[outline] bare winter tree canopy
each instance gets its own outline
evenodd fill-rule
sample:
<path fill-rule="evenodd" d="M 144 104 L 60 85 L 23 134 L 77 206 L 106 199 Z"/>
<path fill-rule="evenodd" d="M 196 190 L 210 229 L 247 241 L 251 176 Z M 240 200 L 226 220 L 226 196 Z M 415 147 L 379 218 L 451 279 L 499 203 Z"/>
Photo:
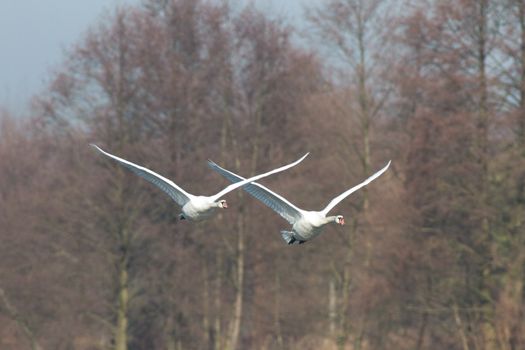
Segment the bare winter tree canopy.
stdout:
<path fill-rule="evenodd" d="M 0 349 L 62 350 L 201 349 L 215 350 L 270 349 L 354 350 L 397 349 L 517 350 L 525 348 L 525 2 L 521 0 L 319 0 L 307 6 L 296 28 L 289 20 L 236 2 L 213 0 L 142 0 L 138 5 L 114 8 L 69 49 L 49 77 L 48 87 L 34 98 L 30 118 L 23 120 L 0 108 Z M 346 225 L 327 225 L 320 236 L 303 244 L 287 245 L 278 232 L 291 229 L 289 223 L 265 205 L 240 189 L 225 194 L 229 210 L 221 210 L 208 220 L 190 223 L 179 220 L 180 207 L 166 194 L 90 147 L 91 143 L 164 176 L 191 193 L 215 193 L 230 183 L 206 165 L 209 159 L 245 179 L 311 154 L 295 167 L 260 180 L 260 184 L 307 211 L 326 207 L 331 199 L 368 178 L 392 159 L 392 165 L 382 176 L 338 203 L 333 221 Z"/>

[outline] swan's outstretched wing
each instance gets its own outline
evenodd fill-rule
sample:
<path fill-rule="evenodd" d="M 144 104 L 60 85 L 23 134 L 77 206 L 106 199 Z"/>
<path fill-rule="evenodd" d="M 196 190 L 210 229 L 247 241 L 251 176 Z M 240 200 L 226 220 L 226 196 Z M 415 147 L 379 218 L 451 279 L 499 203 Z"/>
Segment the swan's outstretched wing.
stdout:
<path fill-rule="evenodd" d="M 278 194 L 259 184 L 253 182 L 244 185 L 242 188 L 251 195 L 275 211 L 291 224 L 294 224 L 302 215 L 302 210 Z M 245 178 L 238 175 L 217 165 L 217 164 L 210 160 L 207 161 L 210 168 L 217 172 L 233 183 L 239 183 L 245 181 Z"/>
<path fill-rule="evenodd" d="M 181 206 L 187 203 L 193 196 L 185 191 L 174 183 L 174 182 L 144 167 L 135 164 L 131 162 L 108 153 L 97 146 L 93 144 L 90 145 L 92 146 L 105 155 L 117 161 L 124 166 L 151 183 L 155 185 L 165 192 L 176 202 Z"/>
<path fill-rule="evenodd" d="M 226 194 L 246 184 L 260 179 L 276 173 L 281 172 L 295 166 L 304 160 L 310 153 L 306 153 L 305 155 L 296 161 L 287 165 L 278 168 L 262 174 L 257 175 L 247 179 L 243 179 L 240 181 L 232 184 L 228 186 L 224 189 L 215 195 L 210 197 L 214 201 L 219 199 Z"/>
<path fill-rule="evenodd" d="M 368 178 L 363 182 L 349 189 L 333 199 L 332 200 L 322 212 L 325 216 L 332 209 L 340 202 L 345 198 L 354 192 L 370 183 L 372 181 L 377 178 L 385 172 L 388 168 L 391 162 L 390 160 L 387 165 L 383 168 Z"/>

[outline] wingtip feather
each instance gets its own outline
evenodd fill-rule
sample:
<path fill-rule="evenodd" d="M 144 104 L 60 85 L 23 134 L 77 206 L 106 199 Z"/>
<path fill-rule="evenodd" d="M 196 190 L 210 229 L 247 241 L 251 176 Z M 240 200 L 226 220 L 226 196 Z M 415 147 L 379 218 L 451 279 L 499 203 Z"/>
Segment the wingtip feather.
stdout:
<path fill-rule="evenodd" d="M 295 162 L 292 164 L 296 164 L 295 165 L 301 162 L 308 156 L 310 152 L 308 152 L 305 154 L 299 159 Z"/>

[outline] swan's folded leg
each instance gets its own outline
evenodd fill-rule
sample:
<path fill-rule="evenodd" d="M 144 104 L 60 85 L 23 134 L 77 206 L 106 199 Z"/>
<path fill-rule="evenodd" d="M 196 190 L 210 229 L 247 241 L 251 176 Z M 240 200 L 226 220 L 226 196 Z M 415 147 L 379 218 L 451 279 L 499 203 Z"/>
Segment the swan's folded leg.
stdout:
<path fill-rule="evenodd" d="M 290 245 L 298 242 L 296 238 L 293 236 L 293 232 L 289 231 L 283 231 L 285 230 L 281 231 L 280 231 L 282 237 L 288 245 Z"/>

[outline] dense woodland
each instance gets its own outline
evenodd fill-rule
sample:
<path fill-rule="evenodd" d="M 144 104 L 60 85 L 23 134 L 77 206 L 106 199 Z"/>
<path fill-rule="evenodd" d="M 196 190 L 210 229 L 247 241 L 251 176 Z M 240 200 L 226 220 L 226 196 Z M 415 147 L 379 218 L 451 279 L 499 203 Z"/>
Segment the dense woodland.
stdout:
<path fill-rule="evenodd" d="M 19 118 L 2 109 L 0 129 L 0 349 L 116 349 L 204 349 L 215 350 L 266 349 L 407 349 L 509 350 L 525 348 L 525 6 L 524 0 L 325 0 L 306 8 L 297 28 L 287 18 L 217 0 L 144 0 L 140 5 L 117 8 L 105 15 L 64 56 L 63 63 L 50 74 L 48 87 L 33 99 L 30 118 Z M 392 159 L 392 166 L 384 175 L 340 204 L 332 213 L 345 215 L 347 225 L 326 227 L 323 234 L 307 244 L 287 246 L 278 232 L 290 226 L 280 216 L 240 190 L 227 195 L 231 207 L 210 220 L 197 223 L 178 220 L 179 209 L 167 195 L 89 147 L 94 142 L 108 151 L 159 172 L 194 194 L 212 194 L 229 183 L 205 165 L 208 158 L 246 177 L 291 162 L 309 150 L 310 156 L 298 166 L 261 182 L 305 209 L 317 210 L 342 191 L 358 183 Z"/>

